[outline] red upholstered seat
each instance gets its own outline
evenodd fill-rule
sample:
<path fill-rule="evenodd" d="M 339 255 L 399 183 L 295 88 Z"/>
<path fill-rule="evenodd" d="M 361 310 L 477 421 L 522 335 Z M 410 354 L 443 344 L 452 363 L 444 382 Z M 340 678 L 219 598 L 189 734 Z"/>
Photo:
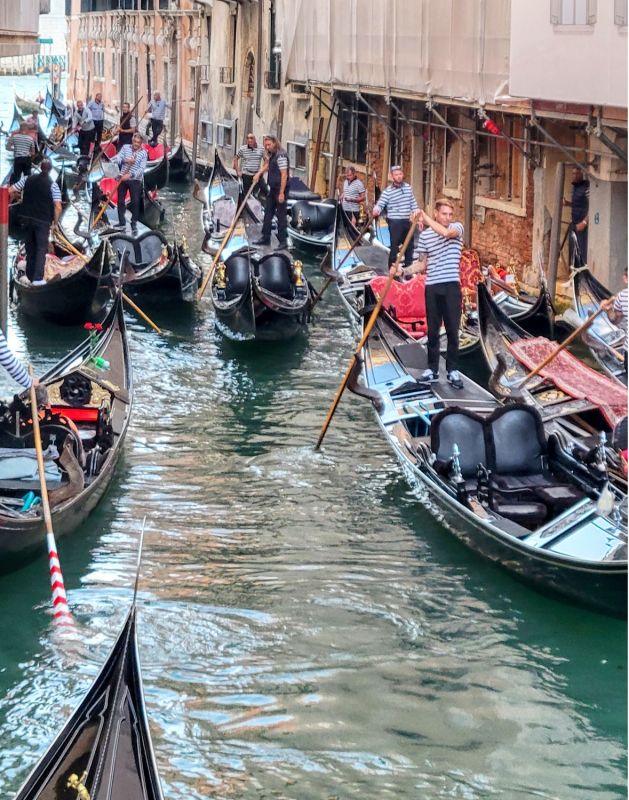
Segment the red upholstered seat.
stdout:
<path fill-rule="evenodd" d="M 145 142 L 142 146 L 148 152 L 148 161 L 162 160 L 164 153 L 164 146 L 162 143 L 158 143 L 156 146 L 152 146 Z"/>
<path fill-rule="evenodd" d="M 109 142 L 101 144 L 101 148 L 104 154 L 107 158 L 111 159 L 116 156 L 116 148 L 115 144 Z"/>
<path fill-rule="evenodd" d="M 406 331 L 414 338 L 422 338 L 427 335 L 426 309 L 425 302 L 425 275 L 416 275 L 410 281 L 403 283 L 394 281 L 386 295 L 383 305 L 386 312 Z M 381 293 L 387 280 L 387 276 L 379 276 L 371 280 L 370 285 L 376 296 Z"/>
<path fill-rule="evenodd" d="M 104 195 L 109 195 L 110 192 L 117 186 L 118 182 L 115 178 L 104 178 L 99 181 L 99 186 Z M 114 192 L 112 196 L 110 197 L 110 201 L 113 205 L 117 205 L 117 192 Z"/>
<path fill-rule="evenodd" d="M 472 307 L 476 308 L 477 284 L 483 279 L 481 270 L 480 259 L 478 252 L 472 249 L 463 249 L 460 261 L 460 274 L 462 298 L 464 304 L 466 290 L 469 292 L 468 297 L 468 302 Z"/>

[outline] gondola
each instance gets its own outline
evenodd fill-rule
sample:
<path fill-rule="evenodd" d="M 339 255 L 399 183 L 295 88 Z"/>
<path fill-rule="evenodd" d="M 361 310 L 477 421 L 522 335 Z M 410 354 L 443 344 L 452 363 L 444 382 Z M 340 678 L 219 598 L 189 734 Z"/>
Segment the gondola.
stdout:
<path fill-rule="evenodd" d="M 153 230 L 162 225 L 165 219 L 165 209 L 158 197 L 156 190 L 148 190 L 145 184 L 143 189 L 139 219 L 140 223 Z M 92 209 L 97 212 L 104 198 L 117 186 L 117 180 L 113 178 L 102 178 L 101 180 L 90 184 Z M 117 220 L 117 195 L 115 191 L 109 200 L 110 208 L 107 213 L 113 224 L 117 224 L 113 220 Z M 128 206 L 129 200 L 128 195 L 126 201 Z M 113 215 L 109 211 L 114 211 Z"/>
<path fill-rule="evenodd" d="M 120 294 L 99 330 L 93 329 L 87 339 L 39 379 L 47 388 L 50 405 L 40 422 L 44 449 L 53 444 L 60 455 L 53 463 L 48 481 L 53 527 L 56 537 L 60 538 L 80 525 L 95 507 L 111 482 L 127 429 L 131 411 L 132 377 Z M 4 465 L 13 477 L 0 480 L 0 572 L 9 571 L 28 558 L 43 552 L 46 534 L 40 506 L 27 502 L 29 493 L 37 497 L 40 491 L 38 478 L 17 479 L 9 456 Z M 12 404 L 0 406 L 0 439 L 3 448 L 21 449 L 34 447 L 29 405 L 17 397 Z"/>
<path fill-rule="evenodd" d="M 297 200 L 291 207 L 288 228 L 288 232 L 292 240 L 300 245 L 320 250 L 326 250 L 334 243 L 334 236 L 337 201 L 333 199 L 322 201 Z"/>
<path fill-rule="evenodd" d="M 111 298 L 110 278 L 113 254 L 107 242 L 101 242 L 86 263 L 80 256 L 69 256 L 63 251 L 47 257 L 45 286 L 33 286 L 25 278 L 25 258 L 22 252 L 18 253 L 14 262 L 11 278 L 11 293 L 15 295 L 19 310 L 26 316 L 62 325 L 71 325 L 97 321 L 102 317 L 105 307 Z M 70 261 L 61 260 L 65 255 Z"/>
<path fill-rule="evenodd" d="M 492 374 L 489 385 L 493 393 L 506 400 L 519 399 L 533 406 L 544 420 L 559 420 L 575 434 L 584 437 L 590 431 L 611 431 L 618 417 L 626 415 L 606 408 L 604 403 L 595 402 L 582 391 L 589 375 L 608 381 L 609 385 L 605 393 L 611 401 L 614 395 L 622 401 L 623 388 L 579 363 L 581 386 L 577 386 L 569 393 L 566 386 L 540 376 L 535 376 L 522 388 L 522 382 L 530 370 L 519 361 L 514 352 L 520 342 L 534 339 L 502 311 L 482 283 L 478 288 L 478 309 L 482 348 L 489 368 Z M 626 407 L 626 393 L 623 401 Z M 537 363 L 542 362 L 539 356 Z"/>
<path fill-rule="evenodd" d="M 18 129 L 22 122 L 27 120 L 16 105 L 14 105 L 14 110 L 12 119 L 8 131 L 10 133 Z M 47 135 L 42 126 L 39 118 L 39 114 L 37 114 L 37 146 L 41 152 L 47 141 Z"/>
<path fill-rule="evenodd" d="M 148 154 L 148 159 L 145 171 L 145 183 L 147 179 L 147 173 L 151 181 L 162 180 L 162 171 L 164 184 L 168 181 L 183 182 L 190 180 L 191 174 L 191 161 L 181 139 L 178 144 L 172 148 L 165 148 L 163 144 L 152 146 L 147 143 L 143 145 Z M 102 147 L 105 158 L 110 159 L 116 155 L 116 144 L 105 142 Z M 163 159 L 167 152 L 167 164 Z M 167 179 L 164 167 L 167 166 Z M 154 172 L 159 167 L 160 171 Z"/>
<path fill-rule="evenodd" d="M 582 337 L 595 360 L 605 373 L 627 385 L 627 374 L 624 364 L 624 356 L 623 349 L 626 345 L 627 334 L 622 327 L 611 322 L 606 314 L 600 314 Z M 602 301 L 611 297 L 611 292 L 597 280 L 587 268 L 581 268 L 573 273 L 572 281 L 574 304 L 577 313 L 581 321 L 585 321 L 588 316 L 599 309 Z"/>
<path fill-rule="evenodd" d="M 304 330 L 309 320 L 312 298 L 309 284 L 303 275 L 301 261 L 294 262 L 284 253 L 261 254 L 245 244 L 240 249 L 228 251 L 214 273 L 211 288 L 212 300 L 216 316 L 217 327 L 224 335 L 233 340 L 282 340 L 291 338 Z M 247 240 L 244 222 L 239 221 L 234 236 L 240 243 Z"/>
<path fill-rule="evenodd" d="M 49 798 L 86 800 L 163 800 L 145 709 L 136 633 L 136 608 L 134 603 L 106 661 L 86 695 L 18 792 L 13 800 L 45 800 Z"/>
<path fill-rule="evenodd" d="M 214 165 L 210 179 L 203 192 L 205 201 L 202 212 L 202 224 L 208 241 L 220 244 L 224 236 L 232 223 L 237 210 L 240 191 L 240 184 L 238 180 L 224 165 L 217 151 L 215 151 Z"/>
<path fill-rule="evenodd" d="M 14 96 L 14 102 L 20 113 L 25 115 L 34 114 L 39 114 L 44 110 L 45 106 L 44 104 L 29 100 L 20 96 L 15 91 Z"/>
<path fill-rule="evenodd" d="M 171 247 L 163 234 L 138 226 L 138 234 L 122 232 L 109 235 L 108 239 L 121 264 L 126 255 L 128 262 L 123 278 L 125 290 L 157 293 L 171 300 L 180 300 L 186 302 L 194 302 L 202 276 L 202 270 L 190 257 L 185 240 L 180 242 L 175 241 Z"/>
<path fill-rule="evenodd" d="M 9 206 L 9 234 L 11 238 L 19 240 L 23 238 L 24 230 L 21 218 L 21 194 L 17 199 L 13 199 Z M 69 200 L 67 190 L 65 185 L 62 181 L 62 177 L 59 172 L 55 179 L 60 188 L 62 196 L 62 207 L 66 208 Z M 13 171 L 11 168 L 2 181 L 3 186 L 9 185 Z M 36 174 L 40 168 L 35 166 L 31 174 Z"/>
<path fill-rule="evenodd" d="M 351 376 L 350 389 L 371 400 L 379 425 L 423 504 L 444 526 L 471 549 L 545 592 L 551 592 L 606 613 L 623 617 L 627 610 L 626 495 L 608 485 L 604 462 L 600 460 L 589 466 L 573 457 L 552 423 L 544 424 L 536 409 L 520 404 L 501 406 L 487 391 L 463 376 L 464 390 L 453 390 L 446 381 L 427 385 L 418 379 L 426 365 L 426 351 L 421 343 L 401 336 L 386 317 L 379 317 L 363 349 L 363 383 L 359 382 L 360 361 Z M 609 515 L 602 514 L 602 494 L 612 502 Z"/>

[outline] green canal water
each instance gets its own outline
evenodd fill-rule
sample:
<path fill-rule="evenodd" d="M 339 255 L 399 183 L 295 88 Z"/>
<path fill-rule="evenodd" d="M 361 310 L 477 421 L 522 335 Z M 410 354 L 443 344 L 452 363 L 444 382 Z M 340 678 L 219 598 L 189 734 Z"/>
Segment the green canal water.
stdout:
<path fill-rule="evenodd" d="M 139 641 L 148 714 L 165 795 L 168 800 L 218 798 L 324 800 L 334 798 L 544 798 L 556 800 L 609 800 L 626 797 L 627 701 L 627 624 L 542 596 L 466 550 L 423 509 L 405 483 L 365 401 L 345 396 L 320 454 L 311 449 L 355 340 L 339 300 L 330 290 L 307 336 L 286 346 L 229 345 L 215 330 L 208 301 L 186 314 L 162 304 L 149 311 L 170 334 L 162 339 L 129 316 L 135 387 L 133 418 L 116 479 L 102 504 L 82 528 L 60 542 L 60 556 L 81 641 L 61 639 L 52 627 L 46 555 L 0 581 L 0 798 L 10 798 L 95 677 L 122 622 L 131 598 L 139 531 L 146 515 L 145 545 L 140 584 Z M 39 373 L 81 338 L 82 331 L 32 325 L 12 311 L 10 340 Z M 199 207 L 184 191 L 162 191 L 173 226 L 187 237 L 193 254 L 200 248 Z M 2 375 L 0 393 L 9 396 L 15 389 Z M 309 259 L 310 274 L 319 281 L 315 259 Z"/>

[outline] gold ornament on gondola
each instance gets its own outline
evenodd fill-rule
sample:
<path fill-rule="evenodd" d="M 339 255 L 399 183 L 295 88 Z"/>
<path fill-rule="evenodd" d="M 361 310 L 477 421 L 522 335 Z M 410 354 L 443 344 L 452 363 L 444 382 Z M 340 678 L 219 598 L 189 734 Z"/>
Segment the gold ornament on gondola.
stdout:
<path fill-rule="evenodd" d="M 512 281 L 509 282 L 512 284 L 514 290 L 519 294 L 520 290 L 519 283 L 515 269 L 513 265 L 509 265 L 511 266 L 507 266 L 507 270 L 508 274 L 512 276 Z"/>
<path fill-rule="evenodd" d="M 296 226 L 299 230 L 302 230 L 304 225 L 304 220 L 303 215 L 301 209 L 299 209 L 298 212 Z"/>
<path fill-rule="evenodd" d="M 359 225 L 364 225 L 366 218 L 365 206 L 361 203 L 359 207 L 358 220 Z"/>
<path fill-rule="evenodd" d="M 187 253 L 188 249 L 187 240 L 185 236 L 182 236 L 180 244 L 180 251 L 184 253 Z"/>
<path fill-rule="evenodd" d="M 216 287 L 219 289 L 226 289 L 226 272 L 225 265 L 222 261 L 217 268 Z"/>
<path fill-rule="evenodd" d="M 84 783 L 87 777 L 87 771 L 85 771 L 80 778 L 75 774 L 71 774 L 67 782 L 67 788 L 77 790 L 76 800 L 91 800 L 89 792 Z"/>
<path fill-rule="evenodd" d="M 293 265 L 294 274 L 295 278 L 295 285 L 299 287 L 303 285 L 303 262 L 300 260 L 296 260 Z"/>

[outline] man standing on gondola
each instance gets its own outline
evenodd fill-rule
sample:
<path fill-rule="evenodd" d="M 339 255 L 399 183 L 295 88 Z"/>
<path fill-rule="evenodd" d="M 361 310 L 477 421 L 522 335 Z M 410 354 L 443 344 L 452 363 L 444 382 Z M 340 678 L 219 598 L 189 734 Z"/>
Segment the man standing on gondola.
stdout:
<path fill-rule="evenodd" d="M 164 127 L 164 122 L 167 108 L 170 106 L 161 96 L 161 92 L 157 91 L 153 94 L 153 99 L 149 102 L 146 113 L 151 113 L 150 119 L 147 128 L 147 136 L 148 134 L 148 127 L 150 127 L 152 132 L 149 144 L 154 147 L 157 145 L 159 137 Z"/>
<path fill-rule="evenodd" d="M 82 100 L 78 100 L 76 104 L 76 108 L 73 115 L 72 122 L 73 129 L 78 132 L 78 140 L 80 155 L 85 156 L 90 154 L 90 147 L 96 136 L 96 131 L 90 110 L 85 107 Z"/>
<path fill-rule="evenodd" d="M 137 224 L 141 209 L 143 178 L 144 169 L 147 163 L 148 153 L 143 147 L 143 138 L 141 134 L 134 133 L 131 144 L 124 145 L 114 160 L 122 170 L 117 191 L 118 229 L 126 229 L 125 214 L 125 202 L 128 191 L 130 197 L 131 225 L 132 233 L 137 233 Z"/>
<path fill-rule="evenodd" d="M 356 170 L 353 166 L 347 166 L 345 172 L 345 178 L 343 182 L 342 192 L 339 199 L 346 214 L 352 224 L 356 224 L 360 213 L 360 206 L 364 203 L 366 196 L 366 190 L 362 181 L 357 177 Z"/>
<path fill-rule="evenodd" d="M 266 161 L 253 178 L 254 182 L 258 181 L 263 174 L 267 173 L 269 192 L 266 203 L 261 238 L 252 243 L 259 245 L 270 245 L 272 221 L 276 214 L 278 227 L 277 234 L 279 242 L 275 250 L 283 250 L 287 248 L 287 218 L 286 189 L 289 173 L 289 162 L 287 152 L 282 148 L 278 139 L 274 136 L 265 136 L 263 141 L 267 157 Z"/>
<path fill-rule="evenodd" d="M 419 221 L 424 227 L 418 242 L 418 257 L 420 263 L 402 270 L 403 276 L 426 271 L 425 298 L 428 333 L 427 354 L 428 365 L 420 379 L 425 382 L 435 382 L 439 380 L 440 338 L 441 325 L 444 324 L 447 337 L 446 367 L 447 379 L 454 388 L 462 389 L 463 385 L 458 368 L 459 333 L 461 313 L 460 261 L 463 244 L 464 229 L 461 223 L 453 221 L 454 207 L 448 199 L 441 199 L 436 202 L 434 220 L 424 211 L 418 212 Z"/>
<path fill-rule="evenodd" d="M 11 178 L 12 183 L 17 182 L 24 175 L 28 176 L 31 174 L 32 162 L 32 156 L 35 150 L 33 139 L 28 132 L 26 122 L 21 122 L 18 131 L 11 133 L 7 140 L 6 149 L 13 152 L 14 157 Z"/>
<path fill-rule="evenodd" d="M 258 146 L 256 138 L 253 133 L 248 133 L 245 142 L 237 152 L 233 160 L 233 169 L 235 169 L 242 182 L 242 190 L 243 196 L 247 194 L 253 182 L 255 176 L 259 171 L 263 165 L 266 155 L 264 147 Z"/>
<path fill-rule="evenodd" d="M 29 177 L 24 176 L 16 183 L 10 187 L 12 193 L 22 192 L 22 201 L 20 207 L 20 220 L 25 231 L 26 267 L 26 276 L 34 286 L 44 285 L 45 262 L 51 226 L 59 220 L 62 211 L 61 192 L 58 185 L 50 176 L 52 165 L 51 160 L 45 159 L 40 164 L 41 172 Z"/>
<path fill-rule="evenodd" d="M 404 175 L 401 165 L 390 167 L 391 183 L 382 193 L 372 210 L 373 217 L 377 218 L 386 209 L 390 238 L 389 267 L 393 264 L 411 226 L 411 219 L 419 207 L 410 185 L 404 181 Z M 405 254 L 405 266 L 410 266 L 413 259 L 413 247 L 407 247 Z"/>
<path fill-rule="evenodd" d="M 95 137 L 94 152 L 99 151 L 102 138 L 104 122 L 104 116 L 105 110 L 101 92 L 97 92 L 94 97 L 87 103 L 87 107 L 91 114 L 94 123 L 95 133 Z"/>
<path fill-rule="evenodd" d="M 130 108 L 130 104 L 126 102 L 122 106 L 122 111 L 118 127 L 118 138 L 116 147 L 119 153 L 124 146 L 131 146 L 132 140 L 137 128 L 137 121 Z"/>

